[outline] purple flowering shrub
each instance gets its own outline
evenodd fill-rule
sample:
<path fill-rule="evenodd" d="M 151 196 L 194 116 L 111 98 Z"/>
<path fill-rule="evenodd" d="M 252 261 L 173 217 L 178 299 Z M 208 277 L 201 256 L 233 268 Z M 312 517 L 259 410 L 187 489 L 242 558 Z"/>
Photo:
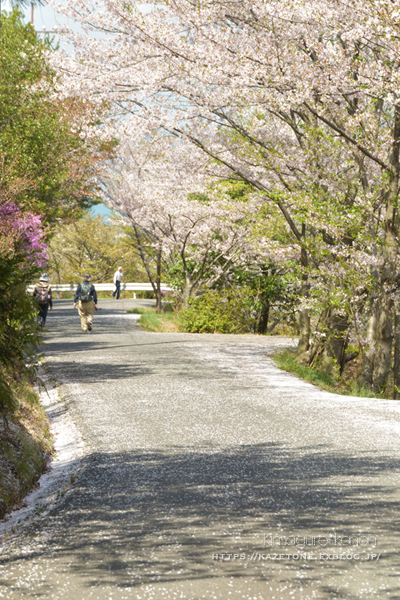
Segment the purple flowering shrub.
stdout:
<path fill-rule="evenodd" d="M 32 263 L 37 267 L 44 267 L 47 263 L 47 244 L 43 241 L 44 235 L 40 216 L 29 213 L 23 213 L 19 206 L 12 202 L 8 202 L 0 206 L 0 233 L 2 237 L 1 251 L 11 252 L 15 255 L 19 255 L 22 263 Z"/>
<path fill-rule="evenodd" d="M 36 311 L 31 298 L 26 294 L 26 285 L 36 277 L 47 261 L 45 236 L 39 216 L 29 213 L 24 213 L 18 205 L 13 202 L 0 197 L 0 414 L 4 415 L 14 407 L 14 393 L 20 384 L 33 377 L 35 368 L 33 359 L 40 337 L 35 319 Z"/>

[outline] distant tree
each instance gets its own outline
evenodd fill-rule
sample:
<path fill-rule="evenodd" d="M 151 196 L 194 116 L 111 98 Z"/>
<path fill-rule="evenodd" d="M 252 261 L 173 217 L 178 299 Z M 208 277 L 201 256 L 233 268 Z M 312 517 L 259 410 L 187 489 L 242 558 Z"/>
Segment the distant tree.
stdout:
<path fill-rule="evenodd" d="M 202 163 L 197 156 L 188 161 L 186 144 L 177 143 L 172 136 L 132 143 L 125 122 L 121 127 L 119 136 L 118 159 L 113 162 L 108 179 L 104 177 L 105 201 L 120 214 L 122 221 L 133 229 L 144 266 L 156 296 L 156 309 L 161 311 L 161 297 L 160 280 L 162 268 L 168 275 L 168 279 L 176 291 L 180 302 L 187 307 L 191 297 L 206 289 L 227 284 L 235 268 L 246 269 L 251 265 L 286 261 L 297 254 L 297 249 L 286 235 L 285 243 L 269 235 L 266 222 L 277 222 L 276 215 L 264 220 L 261 228 L 259 215 L 264 209 L 263 195 L 251 193 L 250 186 L 233 181 L 218 186 L 212 185 L 209 177 L 202 169 Z"/>
<path fill-rule="evenodd" d="M 106 221 L 100 216 L 95 216 L 89 214 L 73 223 L 60 226 L 50 243 L 49 252 L 49 269 L 53 279 L 59 283 L 75 283 L 79 281 L 83 273 L 87 271 L 91 273 L 94 281 L 101 282 L 112 282 L 114 273 L 119 265 L 123 266 L 125 281 L 145 280 L 131 239 L 120 226 Z"/>

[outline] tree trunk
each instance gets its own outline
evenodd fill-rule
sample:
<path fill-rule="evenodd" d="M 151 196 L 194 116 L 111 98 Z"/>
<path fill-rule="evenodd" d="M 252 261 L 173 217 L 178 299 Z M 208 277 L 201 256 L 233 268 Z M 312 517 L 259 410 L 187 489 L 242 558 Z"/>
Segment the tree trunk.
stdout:
<path fill-rule="evenodd" d="M 393 339 L 392 330 L 392 317 L 393 301 L 388 295 L 382 294 L 378 309 L 376 328 L 375 351 L 372 386 L 374 391 L 378 393 L 383 390 L 386 385 L 390 370 L 392 346 Z"/>
<path fill-rule="evenodd" d="M 323 349 L 321 367 L 323 371 L 338 376 L 342 373 L 344 366 L 344 362 L 346 347 L 347 347 L 346 332 L 348 328 L 348 322 L 345 316 L 330 314 L 326 333 L 326 340 Z"/>
<path fill-rule="evenodd" d="M 394 383 L 394 393 L 393 397 L 397 400 L 400 396 L 400 308 L 398 305 L 395 311 L 395 329 L 394 338 L 395 342 L 394 351 L 393 377 Z"/>
<path fill-rule="evenodd" d="M 394 111 L 394 121 L 392 150 L 390 159 L 391 169 L 388 191 L 385 219 L 385 261 L 382 271 L 382 282 L 380 296 L 379 309 L 376 326 L 376 349 L 373 374 L 373 389 L 378 392 L 385 388 L 390 370 L 391 355 L 393 338 L 393 311 L 394 303 L 385 286 L 393 284 L 395 268 L 393 262 L 393 258 L 397 251 L 397 230 L 396 226 L 400 168 L 399 162 L 400 152 L 400 108 L 397 104 Z"/>
<path fill-rule="evenodd" d="M 390 296 L 387 292 L 384 283 L 380 285 L 379 293 L 375 293 L 371 300 L 372 310 L 368 321 L 367 336 L 367 340 L 370 345 L 367 349 L 362 358 L 361 371 L 358 380 L 359 388 L 364 388 L 378 393 L 382 391 L 386 385 L 390 370 L 393 339 L 393 309 L 394 303 Z M 388 273 L 388 266 L 386 266 L 386 276 Z"/>
<path fill-rule="evenodd" d="M 316 329 L 314 338 L 308 352 L 305 356 L 305 360 L 303 362 L 308 365 L 313 366 L 316 362 L 319 357 L 321 357 L 324 351 L 326 340 L 326 335 L 329 328 L 329 321 L 331 313 L 330 309 L 325 308 L 322 312 L 319 319 Z"/>
<path fill-rule="evenodd" d="M 260 316 L 257 325 L 256 329 L 256 333 L 261 334 L 266 334 L 268 330 L 268 322 L 269 318 L 270 304 L 265 294 L 261 295 L 262 306 Z"/>
<path fill-rule="evenodd" d="M 297 359 L 301 362 L 307 360 L 307 355 L 310 345 L 310 317 L 307 310 L 302 310 L 299 314 L 299 339 L 297 349 Z M 303 272 L 302 279 L 302 286 L 301 293 L 302 297 L 307 297 L 308 293 L 308 276 L 306 272 Z M 301 263 L 304 270 L 308 267 L 308 257 L 306 249 L 302 246 L 301 253 Z M 304 223 L 302 226 L 302 238 L 305 238 L 306 230 Z"/>
<path fill-rule="evenodd" d="M 371 388 L 377 393 L 383 390 L 386 384 L 390 370 L 391 355 L 393 339 L 392 323 L 393 319 L 392 313 L 394 304 L 386 287 L 392 287 L 395 270 L 394 261 L 397 250 L 396 228 L 400 167 L 399 163 L 400 151 L 400 108 L 397 104 L 394 111 L 394 120 L 392 150 L 390 158 L 390 177 L 387 192 L 385 219 L 384 262 L 380 274 L 380 283 L 377 296 L 369 323 L 368 337 L 371 341 L 371 348 L 367 350 L 363 358 L 362 369 L 359 380 L 359 384 Z"/>
<path fill-rule="evenodd" d="M 189 275 L 185 275 L 185 283 L 183 288 L 183 292 L 182 299 L 184 309 L 189 307 L 189 300 L 191 296 L 193 288 L 193 285 L 191 279 Z"/>
<path fill-rule="evenodd" d="M 372 390 L 375 348 L 373 347 L 367 349 L 363 354 L 361 364 L 361 370 L 357 382 L 360 390 L 363 387 L 368 390 Z M 376 319 L 377 307 L 376 302 L 377 298 L 375 294 L 370 300 L 371 308 L 371 313 L 368 320 L 366 336 L 369 343 L 373 346 L 376 335 Z"/>
<path fill-rule="evenodd" d="M 160 245 L 157 254 L 157 261 L 156 274 L 155 285 L 156 307 L 156 313 L 162 313 L 162 301 L 161 286 L 161 264 L 162 250 Z"/>
<path fill-rule="evenodd" d="M 310 317 L 307 309 L 299 312 L 299 319 L 298 323 L 299 327 L 299 339 L 297 349 L 297 353 L 298 359 L 305 355 L 308 351 L 310 346 Z"/>
<path fill-rule="evenodd" d="M 331 309 L 326 308 L 322 313 L 318 324 L 314 342 L 311 346 L 307 355 L 308 359 L 307 363 L 311 366 L 318 361 L 318 366 L 327 373 L 339 376 L 343 369 L 345 362 L 345 352 L 347 345 L 346 332 L 348 328 L 347 317 L 333 314 Z"/>
<path fill-rule="evenodd" d="M 150 266 L 145 254 L 141 241 L 138 228 L 133 223 L 133 226 L 138 245 L 139 252 L 145 269 L 148 277 L 153 289 L 155 295 L 156 301 L 156 312 L 160 314 L 162 307 L 161 301 L 162 299 L 160 285 L 161 264 L 162 248 L 163 247 L 159 246 L 157 257 L 157 274 L 155 280 L 152 275 Z"/>

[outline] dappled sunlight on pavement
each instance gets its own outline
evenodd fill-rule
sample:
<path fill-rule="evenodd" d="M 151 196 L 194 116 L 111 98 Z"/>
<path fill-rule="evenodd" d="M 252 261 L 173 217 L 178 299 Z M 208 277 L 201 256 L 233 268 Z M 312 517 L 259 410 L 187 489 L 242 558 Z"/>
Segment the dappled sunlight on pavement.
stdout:
<path fill-rule="evenodd" d="M 60 393 L 87 446 L 77 478 L 47 517 L 36 521 L 2 548 L 0 575 L 0 591 L 6 598 L 99 599 L 211 599 L 302 600 L 328 598 L 399 598 L 400 590 L 396 550 L 399 546 L 399 457 L 398 444 L 399 410 L 396 402 L 340 397 L 319 390 L 275 369 L 267 355 L 275 348 L 294 344 L 290 339 L 269 337 L 147 333 L 110 301 L 105 301 L 103 311 L 95 315 L 92 335 L 79 333 L 79 319 L 65 303 L 59 303 L 51 320 L 44 350 L 50 372 L 61 384 Z"/>

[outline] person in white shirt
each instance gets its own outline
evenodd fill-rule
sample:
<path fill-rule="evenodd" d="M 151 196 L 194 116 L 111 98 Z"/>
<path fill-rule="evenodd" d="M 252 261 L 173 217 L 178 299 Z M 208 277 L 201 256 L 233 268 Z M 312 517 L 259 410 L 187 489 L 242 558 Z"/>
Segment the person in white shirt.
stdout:
<path fill-rule="evenodd" d="M 117 299 L 121 298 L 120 297 L 120 291 L 121 281 L 123 277 L 123 270 L 122 266 L 119 266 L 116 272 L 115 271 L 113 282 L 114 280 L 115 289 L 113 293 L 112 292 L 112 297 L 114 297 Z"/>

